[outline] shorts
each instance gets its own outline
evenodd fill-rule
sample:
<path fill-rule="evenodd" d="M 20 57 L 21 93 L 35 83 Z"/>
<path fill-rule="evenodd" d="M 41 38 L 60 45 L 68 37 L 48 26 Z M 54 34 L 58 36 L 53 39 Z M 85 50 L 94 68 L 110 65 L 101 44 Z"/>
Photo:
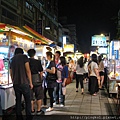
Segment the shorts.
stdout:
<path fill-rule="evenodd" d="M 35 86 L 35 88 L 34 86 L 32 90 L 31 88 L 31 100 L 35 101 L 33 100 L 37 99 L 35 100 L 40 100 L 44 98 L 44 96 L 43 87 L 41 86 Z"/>
<path fill-rule="evenodd" d="M 104 76 L 104 72 L 102 71 L 100 71 L 99 74 L 100 76 Z"/>
<path fill-rule="evenodd" d="M 88 78 L 88 73 L 84 73 L 84 78 Z"/>

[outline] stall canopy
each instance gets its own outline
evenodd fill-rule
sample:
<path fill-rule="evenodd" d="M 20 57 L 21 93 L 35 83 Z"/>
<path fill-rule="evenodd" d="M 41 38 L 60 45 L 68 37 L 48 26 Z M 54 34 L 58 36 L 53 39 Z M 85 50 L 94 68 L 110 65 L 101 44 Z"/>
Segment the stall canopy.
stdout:
<path fill-rule="evenodd" d="M 49 44 L 53 43 L 54 42 L 50 40 L 37 32 L 28 26 L 26 25 L 22 27 L 31 34 L 35 36 L 41 40 Z"/>
<path fill-rule="evenodd" d="M 35 43 L 44 44 L 48 44 L 52 43 L 52 41 L 48 39 L 43 36 L 42 36 L 38 33 L 29 27 L 27 26 L 23 26 L 23 28 L 17 27 L 18 26 L 13 26 L 8 24 L 0 23 L 0 32 L 3 32 L 11 30 L 13 32 L 24 35 L 25 36 L 29 36 L 27 37 L 33 38 Z"/>

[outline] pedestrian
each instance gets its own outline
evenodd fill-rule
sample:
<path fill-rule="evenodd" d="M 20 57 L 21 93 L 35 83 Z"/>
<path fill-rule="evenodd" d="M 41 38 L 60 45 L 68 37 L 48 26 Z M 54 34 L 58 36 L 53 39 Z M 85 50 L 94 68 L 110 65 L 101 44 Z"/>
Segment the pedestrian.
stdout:
<path fill-rule="evenodd" d="M 43 66 L 42 68 L 41 61 L 34 58 L 36 53 L 37 52 L 33 49 L 29 49 L 27 52 L 29 57 L 31 58 L 29 58 L 30 64 L 30 68 L 32 76 L 36 77 L 33 79 L 32 79 L 33 84 L 34 82 L 33 80 L 36 79 L 42 80 L 40 81 L 39 81 L 38 85 L 37 82 L 34 84 L 33 85 L 33 89 L 31 89 L 31 109 L 32 115 L 35 115 L 35 101 L 37 104 L 37 110 L 36 114 L 38 115 L 43 114 L 45 113 L 41 110 L 42 100 L 44 98 L 44 94 L 42 84 Z"/>
<path fill-rule="evenodd" d="M 73 81 L 73 77 L 75 69 L 75 63 L 73 59 L 71 61 L 70 59 L 69 65 L 69 69 L 71 80 L 72 81 Z"/>
<path fill-rule="evenodd" d="M 57 72 L 58 79 L 56 81 L 56 87 L 54 89 L 54 95 L 53 93 L 54 97 L 54 101 L 55 101 L 53 105 L 59 104 L 59 100 L 61 99 L 61 87 L 62 81 L 61 76 L 61 72 L 60 59 L 61 52 L 60 51 L 56 51 L 55 54 L 55 61 Z"/>
<path fill-rule="evenodd" d="M 99 57 L 98 55 L 98 60 L 99 70 L 100 80 L 98 81 L 99 85 L 99 88 L 102 89 L 103 88 L 104 78 L 104 65 L 101 54 Z"/>
<path fill-rule="evenodd" d="M 89 65 L 88 64 L 89 77 L 90 75 L 89 84 L 89 91 L 91 95 L 96 96 L 98 91 L 99 91 L 98 82 L 99 78 L 100 80 L 98 68 L 97 55 L 96 54 L 92 54 L 92 59 Z"/>
<path fill-rule="evenodd" d="M 85 93 L 84 92 L 84 87 L 83 83 L 85 70 L 84 67 L 83 57 L 80 57 L 77 62 L 76 71 L 76 92 L 78 92 L 79 82 L 80 84 L 82 93 L 81 91 L 81 94 Z"/>
<path fill-rule="evenodd" d="M 84 79 L 85 83 L 88 82 L 88 62 L 86 57 L 84 60 L 84 70 L 85 68 Z"/>
<path fill-rule="evenodd" d="M 15 51 L 14 56 L 11 60 L 10 65 L 10 73 L 13 84 L 14 92 L 15 90 L 16 102 L 16 106 L 15 104 L 16 112 L 15 110 L 16 114 L 16 119 L 19 120 L 23 120 L 21 104 L 22 94 L 24 97 L 25 103 L 26 119 L 29 120 L 31 119 L 31 102 L 30 89 L 34 88 L 33 87 L 31 76 L 31 73 L 29 65 L 29 60 L 27 56 L 22 53 L 24 53 L 22 48 L 16 48 Z"/>
<path fill-rule="evenodd" d="M 103 83 L 106 88 L 107 88 L 107 80 L 108 70 L 109 62 L 107 58 L 105 56 L 103 60 L 104 66 L 104 83 Z"/>
<path fill-rule="evenodd" d="M 60 66 L 61 64 L 63 69 L 61 71 L 62 87 L 61 94 L 61 102 L 60 100 L 61 106 L 60 104 L 61 107 L 65 106 L 65 102 L 66 88 L 66 82 L 68 78 L 68 66 L 66 60 L 64 56 L 61 56 L 60 59 Z M 60 67 L 60 69 L 61 69 L 61 68 Z"/>
<path fill-rule="evenodd" d="M 55 69 L 56 71 L 55 67 L 56 69 L 55 63 L 52 59 L 52 52 L 46 52 L 46 57 L 48 61 L 45 72 L 46 76 L 46 83 L 44 85 L 44 101 L 43 99 L 44 103 L 44 106 L 48 105 L 47 104 L 47 95 L 46 97 L 47 90 L 50 98 L 50 106 L 47 110 L 46 108 L 46 112 L 52 111 L 53 109 L 53 95 L 54 87 L 56 87 L 56 79 L 57 79 L 56 77 L 53 81 L 52 79 L 53 78 L 48 77 L 51 75 L 51 77 L 54 75 L 55 75 Z"/>

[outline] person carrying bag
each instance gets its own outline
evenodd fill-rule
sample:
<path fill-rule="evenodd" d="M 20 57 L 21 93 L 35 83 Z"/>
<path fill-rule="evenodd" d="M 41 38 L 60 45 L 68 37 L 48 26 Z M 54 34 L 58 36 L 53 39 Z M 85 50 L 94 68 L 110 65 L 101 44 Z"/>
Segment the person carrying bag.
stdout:
<path fill-rule="evenodd" d="M 43 81 L 40 74 L 39 73 L 37 74 L 32 74 L 32 80 L 33 86 L 38 86 L 42 85 L 42 81 Z"/>
<path fill-rule="evenodd" d="M 42 86 L 42 81 L 43 69 L 41 63 L 41 61 L 34 58 L 34 57 L 36 53 L 37 52 L 33 49 L 29 49 L 28 52 L 28 54 L 30 58 L 29 57 L 30 67 L 32 77 L 33 89 L 31 91 L 31 111 L 32 115 L 35 115 L 35 110 L 34 105 L 36 100 L 37 104 L 37 109 L 36 114 L 38 115 L 43 114 L 45 113 L 41 110 L 42 100 L 44 98 L 44 94 Z M 35 93 L 35 97 L 34 95 Z"/>

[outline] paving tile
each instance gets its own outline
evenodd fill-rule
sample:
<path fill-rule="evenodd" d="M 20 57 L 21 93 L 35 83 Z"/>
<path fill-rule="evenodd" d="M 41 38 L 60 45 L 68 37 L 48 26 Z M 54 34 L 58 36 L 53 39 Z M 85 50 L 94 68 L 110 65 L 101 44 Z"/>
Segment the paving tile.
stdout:
<path fill-rule="evenodd" d="M 101 115 L 101 111 L 96 110 L 98 111 L 92 110 L 91 110 L 90 114 L 95 115 Z"/>
<path fill-rule="evenodd" d="M 101 109 L 100 108 L 92 107 L 89 109 L 92 111 L 101 111 Z"/>
<path fill-rule="evenodd" d="M 90 104 L 92 108 L 93 107 L 95 106 L 96 107 L 100 107 L 100 104 L 92 104 L 94 103 Z"/>
<path fill-rule="evenodd" d="M 79 111 L 80 113 L 84 113 L 90 115 L 90 110 L 86 109 L 88 110 L 84 109 L 80 109 Z"/>

